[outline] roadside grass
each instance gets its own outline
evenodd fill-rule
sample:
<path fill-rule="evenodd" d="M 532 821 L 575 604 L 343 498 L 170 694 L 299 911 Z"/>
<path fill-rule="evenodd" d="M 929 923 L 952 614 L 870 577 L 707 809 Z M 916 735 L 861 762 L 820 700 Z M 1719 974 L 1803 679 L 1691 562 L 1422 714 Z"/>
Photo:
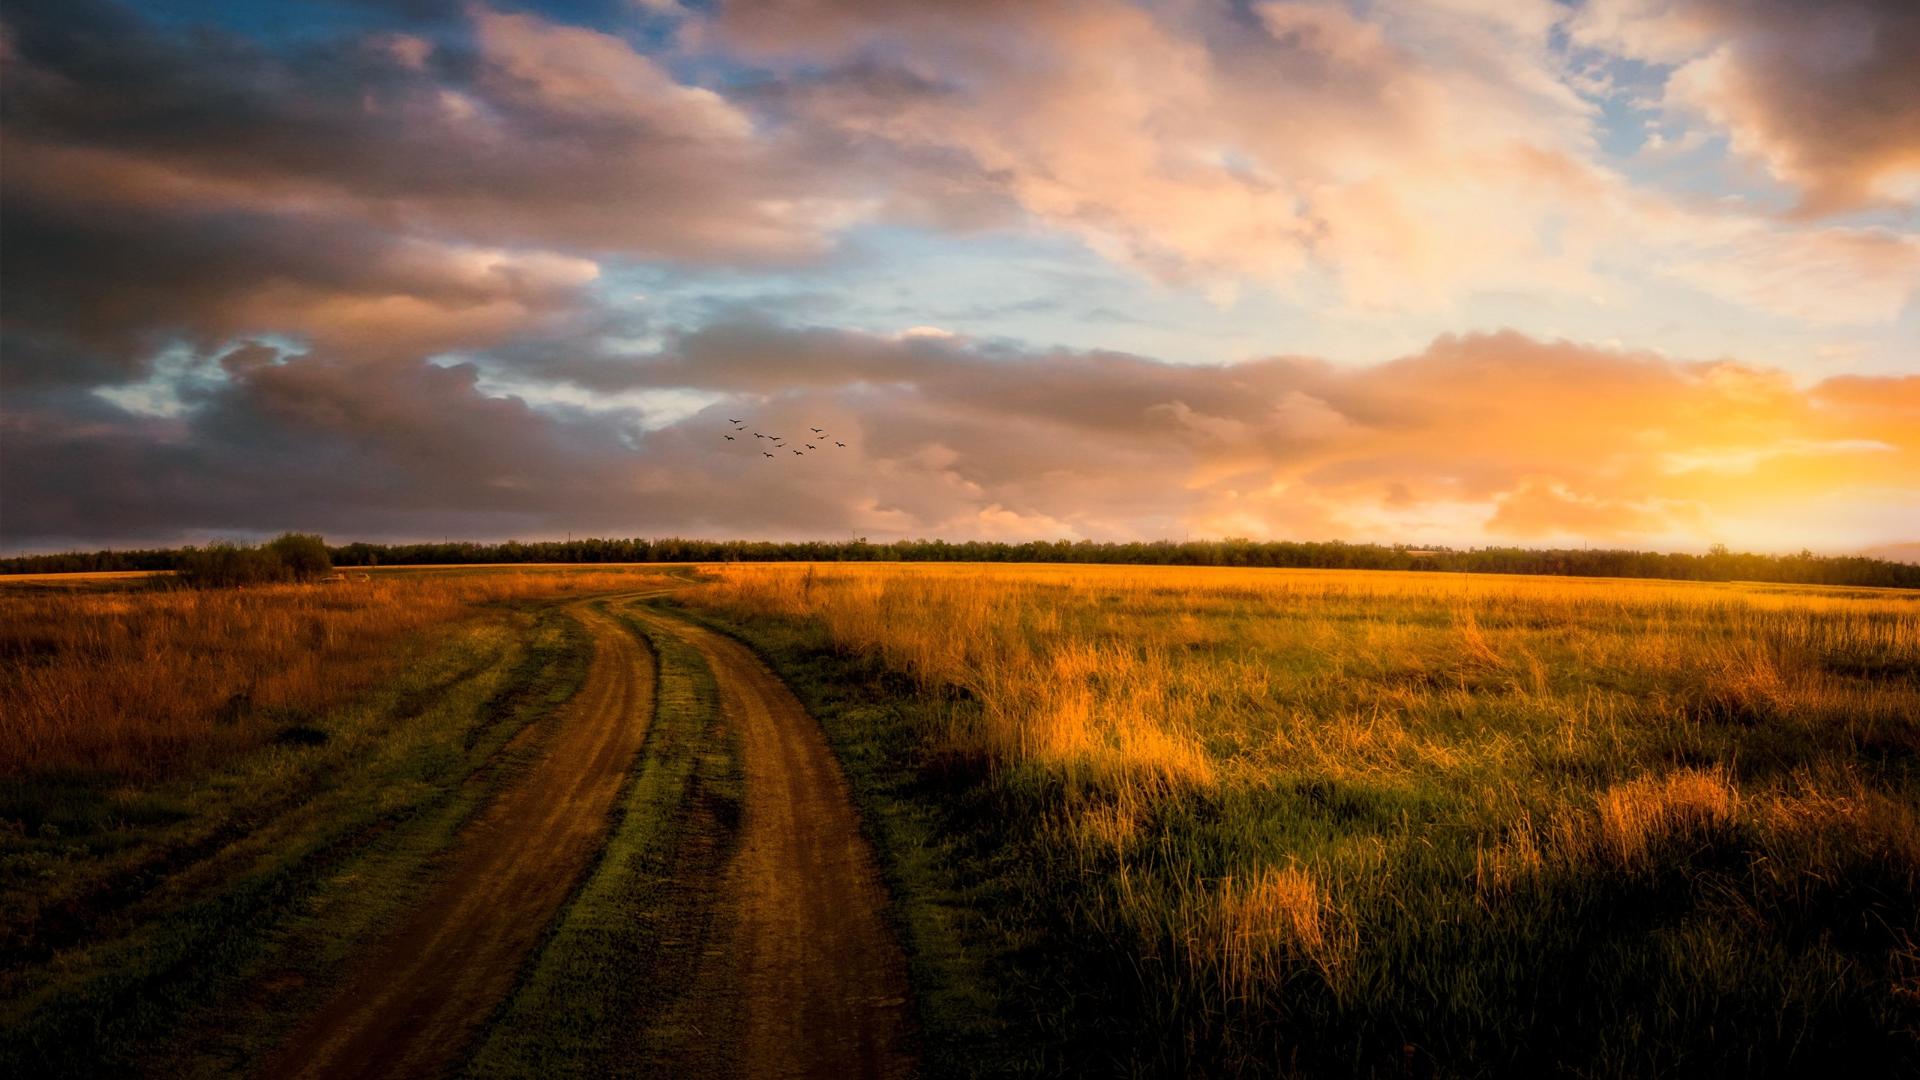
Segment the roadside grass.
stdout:
<path fill-rule="evenodd" d="M 1101 986 L 1091 969 L 1075 975 L 1078 957 L 1059 940 L 1059 928 L 1042 925 L 1025 894 L 1037 886 L 1012 835 L 985 827 L 1009 808 L 975 768 L 941 753 L 924 735 L 943 726 L 965 701 L 910 693 L 911 684 L 873 659 L 835 648 L 818 624 L 788 619 L 733 620 L 664 599 L 678 616 L 740 640 L 769 662 L 822 726 L 853 790 L 864 833 L 875 846 L 891 901 L 888 913 L 907 953 L 924 1074 L 933 1077 L 1070 1074 L 1076 1071 L 1074 1043 L 1098 1046 L 1109 1019 Z"/>
<path fill-rule="evenodd" d="M 483 1077 L 626 1075 L 645 1071 L 645 1039 L 670 1022 L 684 986 L 672 974 L 692 970 L 716 909 L 716 892 L 739 813 L 741 786 L 736 738 L 721 726 L 715 678 L 696 652 L 630 606 L 616 612 L 629 629 L 648 643 L 656 666 L 655 708 L 641 753 L 601 854 L 573 898 L 564 906 L 513 995 L 503 1004 L 463 1073 Z"/>
<path fill-rule="evenodd" d="M 900 906 L 936 1065 L 949 1072 L 1688 1075 L 1893 1074 L 1920 1069 L 1920 600 L 1907 594 L 1619 582 L 1132 568 L 727 567 L 682 598 L 761 650 L 820 718 L 847 765 Z M 1020 1046 L 999 1060 L 969 1050 Z"/>
<path fill-rule="evenodd" d="M 64 782 L 73 776 L 138 783 L 180 778 L 267 744 L 316 737 L 301 718 L 341 706 L 399 676 L 409 640 L 495 605 L 605 592 L 681 576 L 676 569 L 630 569 L 418 572 L 379 572 L 366 581 L 221 589 L 181 589 L 162 577 L 64 587 L 0 580 L 0 777 Z"/>
<path fill-rule="evenodd" d="M 4 963 L 0 973 L 0 1075 L 49 1076 L 168 1072 L 195 1075 L 239 1070 L 334 974 L 356 946 L 400 910 L 430 873 L 430 860 L 537 745 L 537 722 L 574 693 L 584 676 L 590 641 L 554 603 L 524 609 L 490 607 L 405 651 L 390 680 L 344 703 L 272 722 L 315 735 L 271 740 L 171 779 L 32 774 L 0 780 L 10 830 L 0 841 Z"/>

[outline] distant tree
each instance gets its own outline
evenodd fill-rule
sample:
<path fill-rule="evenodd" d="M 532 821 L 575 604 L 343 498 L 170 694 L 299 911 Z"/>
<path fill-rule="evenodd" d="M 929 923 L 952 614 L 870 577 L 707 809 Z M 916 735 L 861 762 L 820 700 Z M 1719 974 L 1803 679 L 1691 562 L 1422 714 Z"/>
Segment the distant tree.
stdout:
<path fill-rule="evenodd" d="M 198 588 L 225 588 L 290 581 L 311 581 L 332 571 L 330 553 L 322 537 L 312 534 L 288 533 L 258 547 L 226 543 L 218 543 L 182 549 L 175 557 L 177 580 L 182 584 Z"/>
<path fill-rule="evenodd" d="M 328 547 L 320 534 L 290 533 L 282 535 L 267 544 L 265 549 L 278 560 L 288 577 L 297 581 L 312 580 L 330 573 L 333 568 Z"/>
<path fill-rule="evenodd" d="M 197 588 L 227 588 L 287 580 L 290 575 L 277 556 L 265 548 L 244 546 L 230 543 L 214 543 L 199 548 L 190 547 L 180 551 L 176 565 L 177 579 L 180 583 Z"/>

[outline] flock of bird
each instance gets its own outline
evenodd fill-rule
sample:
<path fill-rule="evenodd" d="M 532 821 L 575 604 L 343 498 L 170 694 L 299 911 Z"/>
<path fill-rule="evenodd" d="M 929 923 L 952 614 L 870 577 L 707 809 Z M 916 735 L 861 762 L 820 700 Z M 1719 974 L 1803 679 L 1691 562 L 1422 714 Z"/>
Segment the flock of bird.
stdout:
<path fill-rule="evenodd" d="M 756 440 L 769 440 L 771 445 L 777 449 L 786 449 L 796 456 L 804 456 L 807 452 L 821 449 L 825 443 L 832 441 L 835 447 L 845 448 L 847 444 L 839 441 L 830 440 L 823 429 L 816 427 L 810 427 L 813 437 L 819 440 L 819 445 L 801 440 L 802 450 L 787 446 L 785 437 L 757 432 L 751 432 Z M 723 436 L 728 441 L 737 441 L 737 435 L 747 430 L 744 421 L 729 418 L 728 422 L 734 426 L 734 433 Z M 775 458 L 777 454 L 762 450 L 762 456 L 770 459 Z"/>

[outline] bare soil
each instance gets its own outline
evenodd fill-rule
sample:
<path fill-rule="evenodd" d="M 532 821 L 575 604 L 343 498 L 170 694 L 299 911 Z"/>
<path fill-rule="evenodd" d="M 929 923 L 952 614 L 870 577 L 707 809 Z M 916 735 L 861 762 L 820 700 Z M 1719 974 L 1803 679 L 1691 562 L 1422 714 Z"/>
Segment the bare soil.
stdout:
<path fill-rule="evenodd" d="M 710 879 L 685 883 L 701 910 L 684 913 L 706 928 L 676 956 L 689 970 L 643 972 L 635 977 L 678 985 L 672 1017 L 640 1036 L 634 1070 L 663 1076 L 908 1077 L 914 1068 L 906 960 L 886 916 L 887 897 L 843 776 L 821 729 L 778 677 L 743 644 L 657 611 L 641 615 L 687 643 L 710 665 L 720 696 L 721 724 L 738 738 L 745 796 L 727 843 L 708 858 L 682 861 Z M 595 642 L 585 686 L 558 714 L 541 758 L 464 829 L 425 899 L 385 940 L 376 944 L 328 999 L 260 1070 L 264 1076 L 440 1076 L 457 1069 L 607 837 L 610 810 L 643 745 L 655 691 L 653 662 L 638 641 L 617 620 L 584 602 L 574 608 Z"/>
<path fill-rule="evenodd" d="M 658 1075 L 784 1077 L 900 1077 L 913 1073 L 908 981 L 904 954 L 885 916 L 887 899 L 873 851 L 862 833 L 847 783 L 818 724 L 774 673 L 746 647 L 725 636 L 665 615 L 648 617 L 698 651 L 712 670 L 719 690 L 722 720 L 740 739 L 745 802 L 707 936 L 690 972 L 658 973 L 687 980 L 677 1015 L 657 1029 L 664 1039 L 649 1039 L 644 1070 Z"/>
<path fill-rule="evenodd" d="M 610 825 L 610 810 L 639 751 L 652 713 L 653 664 L 635 637 L 612 618 L 584 602 L 573 609 L 593 638 L 594 651 L 584 686 L 555 716 L 543 756 L 464 830 L 427 896 L 385 941 L 375 944 L 337 990 L 260 1070 L 266 1076 L 430 1076 L 446 1074 L 464 1057 L 481 1025 L 512 989 L 521 967 L 601 846 Z"/>

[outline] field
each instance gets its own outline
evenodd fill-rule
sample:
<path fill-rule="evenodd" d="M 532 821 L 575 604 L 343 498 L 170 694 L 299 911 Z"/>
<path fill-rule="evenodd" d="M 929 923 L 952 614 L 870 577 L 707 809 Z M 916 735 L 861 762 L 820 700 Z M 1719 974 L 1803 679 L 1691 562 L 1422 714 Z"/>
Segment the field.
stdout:
<path fill-rule="evenodd" d="M 897 1076 L 911 1058 L 928 1074 L 1649 1075 L 1888 1074 L 1920 1068 L 1920 593 L 1886 590 L 1405 573 L 1064 566 L 719 564 L 707 566 L 376 571 L 368 581 L 223 590 L 150 587 L 137 578 L 0 584 L 0 1071 L 79 1075 L 272 1071 L 306 1045 L 420 1071 L 474 1074 L 748 1072 L 777 1059 Z M 430 1047 L 353 1015 L 370 995 L 437 1035 Z M 807 976 L 730 958 L 759 948 Z M 862 1058 L 837 1058 L 857 1026 Z"/>
<path fill-rule="evenodd" d="M 612 591 L 635 580 L 629 573 L 538 568 L 514 573 L 412 571 L 328 586 L 279 585 L 218 591 L 124 587 L 144 582 L 146 574 L 25 575 L 0 582 L 0 710 L 8 719 L 0 731 L 0 774 L 94 773 L 142 779 L 176 774 L 262 743 L 398 673 L 423 632 L 459 621 L 484 607 Z"/>
<path fill-rule="evenodd" d="M 515 788 L 549 748 L 556 714 L 582 692 L 594 647 L 580 605 L 685 582 L 677 573 L 646 567 L 379 573 L 364 582 L 198 591 L 114 579 L 0 584 L 0 1033 L 0 1075 L 227 1074 L 254 1060 L 368 935 L 401 916 L 484 809 Z"/>
<path fill-rule="evenodd" d="M 980 777 L 988 820 L 961 823 L 1016 851 L 1009 886 L 1045 932 L 1082 942 L 1088 986 L 1118 986 L 1060 1027 L 1093 1032 L 1082 1052 L 1190 1068 L 1294 1066 L 1312 1073 L 1395 1072 L 1754 1073 L 1913 1059 L 1920 1008 L 1920 775 L 1920 597 L 1903 593 L 1481 576 L 1116 568 L 817 567 L 731 567 L 685 601 L 745 626 L 775 620 L 817 627 L 816 648 L 864 656 L 911 678 L 923 728 L 922 767 Z"/>

